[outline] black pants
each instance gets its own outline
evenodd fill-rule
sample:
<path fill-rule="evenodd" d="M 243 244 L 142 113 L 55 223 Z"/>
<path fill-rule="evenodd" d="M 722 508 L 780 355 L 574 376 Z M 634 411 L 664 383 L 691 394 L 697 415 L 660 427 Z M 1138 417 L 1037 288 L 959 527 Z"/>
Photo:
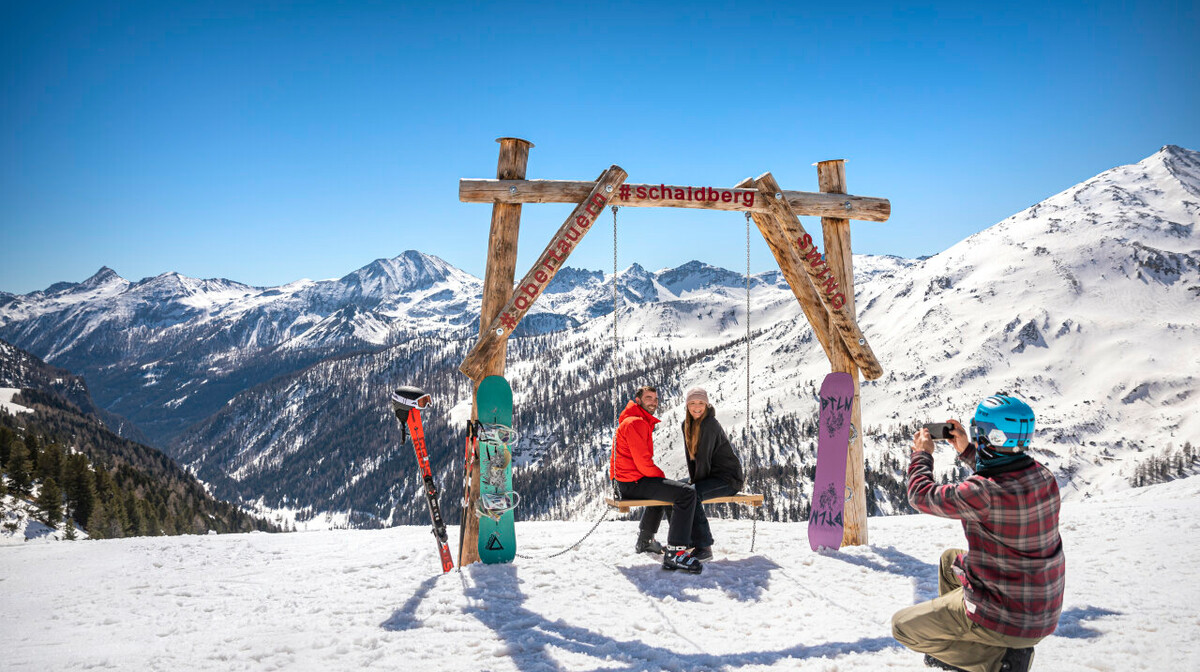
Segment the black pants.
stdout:
<path fill-rule="evenodd" d="M 701 504 L 702 500 L 714 497 L 735 495 L 737 491 L 726 481 L 720 478 L 709 478 L 696 482 L 693 486 L 697 494 L 697 502 L 691 525 L 691 542 L 694 547 L 708 547 L 714 544 L 709 522 Z M 668 507 L 647 507 L 642 519 L 640 529 L 645 533 L 652 535 L 658 531 L 663 516 Z M 668 499 L 662 496 L 658 499 Z"/>
<path fill-rule="evenodd" d="M 692 485 L 668 479 L 655 477 L 646 477 L 634 482 L 617 482 L 622 499 L 655 499 L 673 502 L 668 534 L 668 545 L 673 546 L 692 547 L 691 536 L 695 514 L 699 509 L 696 490 Z M 655 534 L 667 507 L 646 507 L 640 525 L 642 533 Z"/>

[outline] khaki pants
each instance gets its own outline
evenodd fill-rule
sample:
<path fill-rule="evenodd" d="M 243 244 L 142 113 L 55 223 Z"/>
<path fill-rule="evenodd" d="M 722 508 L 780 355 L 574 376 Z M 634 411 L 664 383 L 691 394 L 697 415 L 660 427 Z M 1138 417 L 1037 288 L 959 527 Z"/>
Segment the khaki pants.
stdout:
<path fill-rule="evenodd" d="M 982 627 L 969 619 L 965 611 L 963 587 L 950 566 L 962 549 L 951 549 L 944 552 L 941 558 L 939 573 L 939 597 L 901 610 L 894 615 L 892 621 L 894 638 L 911 650 L 929 655 L 943 662 L 970 672 L 997 672 L 1007 648 L 1034 647 L 1042 638 L 1022 638 L 1003 635 Z"/>

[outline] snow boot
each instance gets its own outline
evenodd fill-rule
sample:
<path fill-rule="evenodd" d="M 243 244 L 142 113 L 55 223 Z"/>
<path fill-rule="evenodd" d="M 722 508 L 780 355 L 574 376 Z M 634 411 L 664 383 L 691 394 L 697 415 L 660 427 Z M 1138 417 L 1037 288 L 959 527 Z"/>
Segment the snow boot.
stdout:
<path fill-rule="evenodd" d="M 967 672 L 961 668 L 956 667 L 943 662 L 935 658 L 928 654 L 924 654 L 924 663 L 927 667 L 931 667 L 946 670 L 960 672 Z"/>
<path fill-rule="evenodd" d="M 699 561 L 707 561 L 713 559 L 712 546 L 705 546 L 703 547 L 696 547 L 692 552 L 692 556 Z"/>
<path fill-rule="evenodd" d="M 652 534 L 640 533 L 638 539 L 635 545 L 635 551 L 638 553 L 649 553 L 655 555 L 661 555 L 664 551 L 663 546 L 654 539 Z"/>
<path fill-rule="evenodd" d="M 1000 668 L 1001 672 L 1028 672 L 1034 657 L 1034 648 L 1030 647 L 1024 648 L 1009 648 L 1002 659 Z"/>
<path fill-rule="evenodd" d="M 703 567 L 701 563 L 693 557 L 686 547 L 680 546 L 667 546 L 664 554 L 664 558 L 662 568 L 666 570 L 681 570 L 689 573 L 698 574 L 703 571 Z"/>

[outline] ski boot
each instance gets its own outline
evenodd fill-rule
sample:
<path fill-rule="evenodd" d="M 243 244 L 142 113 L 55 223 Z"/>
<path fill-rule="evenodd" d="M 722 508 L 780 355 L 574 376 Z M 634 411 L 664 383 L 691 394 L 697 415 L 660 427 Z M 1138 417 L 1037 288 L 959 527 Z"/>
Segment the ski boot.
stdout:
<path fill-rule="evenodd" d="M 924 654 L 924 664 L 929 667 L 956 672 L 967 672 L 961 668 L 956 667 L 943 662 L 935 658 L 928 654 Z"/>
<path fill-rule="evenodd" d="M 680 546 L 667 546 L 664 554 L 664 558 L 662 568 L 666 570 L 680 570 L 694 574 L 699 574 L 703 571 L 703 567 L 701 563 L 693 557 L 686 547 Z"/>
<path fill-rule="evenodd" d="M 635 552 L 640 553 L 648 553 L 654 555 L 661 555 L 664 551 L 663 546 L 653 538 L 653 534 L 648 534 L 640 531 L 638 539 L 635 545 Z"/>
<path fill-rule="evenodd" d="M 1028 672 L 1034 657 L 1034 648 L 1030 647 L 1024 648 L 1009 648 L 1002 659 L 1000 668 L 1001 672 Z"/>

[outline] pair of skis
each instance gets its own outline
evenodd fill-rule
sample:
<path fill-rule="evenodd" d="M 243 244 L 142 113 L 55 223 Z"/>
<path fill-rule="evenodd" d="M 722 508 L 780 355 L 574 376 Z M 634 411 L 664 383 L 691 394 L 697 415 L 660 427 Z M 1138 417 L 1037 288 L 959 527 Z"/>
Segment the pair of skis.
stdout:
<path fill-rule="evenodd" d="M 448 536 L 438 501 L 438 493 L 429 464 L 420 411 L 431 403 L 431 396 L 414 387 L 402 387 L 393 392 L 392 397 L 393 410 L 401 425 L 402 435 L 411 436 L 418 463 L 422 476 L 424 489 L 433 527 L 433 534 L 437 541 L 443 572 L 449 572 L 454 566 L 448 545 Z"/>
<path fill-rule="evenodd" d="M 516 554 L 514 510 L 519 502 L 519 496 L 512 489 L 511 445 L 515 444 L 516 434 L 512 427 L 512 391 L 506 380 L 499 376 L 489 376 L 482 381 L 475 397 L 479 420 L 471 425 L 467 438 L 462 522 L 464 527 L 468 515 L 476 515 L 479 519 L 478 553 L 484 564 L 511 562 Z M 431 403 L 431 396 L 414 387 L 401 387 L 392 393 L 392 406 L 406 440 L 411 436 L 421 474 L 443 572 L 448 572 L 454 567 L 448 544 L 448 536 L 438 501 L 438 493 L 429 464 L 420 412 Z M 470 507 L 469 496 L 475 467 L 480 468 L 480 495 L 475 507 Z M 465 535 L 460 534 L 460 559 Z"/>

